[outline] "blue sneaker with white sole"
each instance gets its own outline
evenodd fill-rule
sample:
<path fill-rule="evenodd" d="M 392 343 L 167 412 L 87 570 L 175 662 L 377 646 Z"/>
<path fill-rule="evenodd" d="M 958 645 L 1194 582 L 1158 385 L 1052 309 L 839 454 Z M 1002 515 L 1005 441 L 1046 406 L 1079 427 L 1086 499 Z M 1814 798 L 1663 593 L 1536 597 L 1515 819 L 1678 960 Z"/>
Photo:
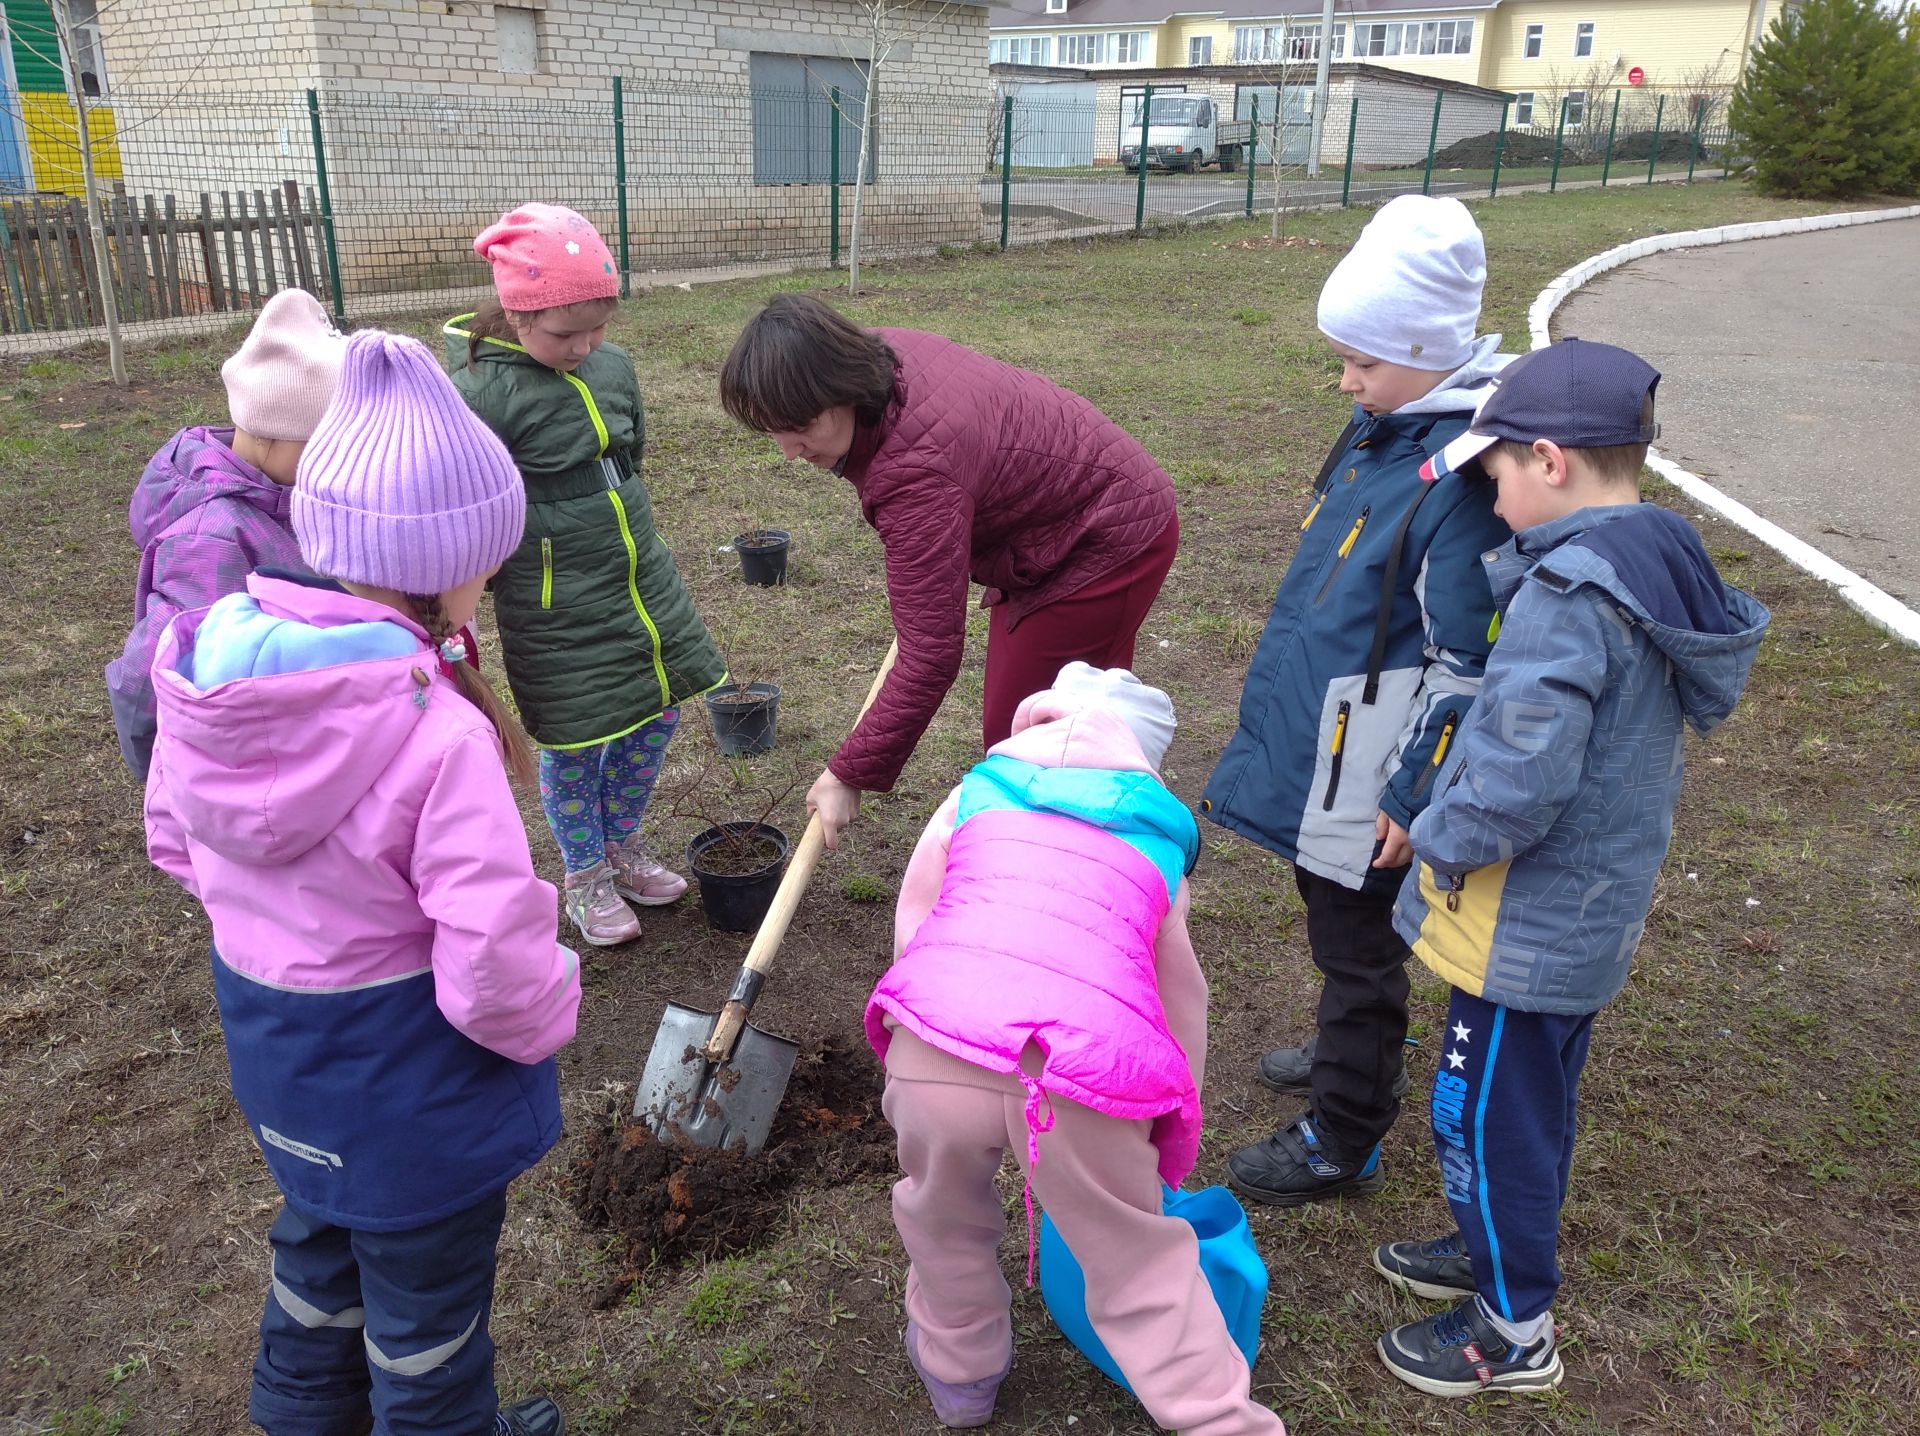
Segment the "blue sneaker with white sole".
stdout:
<path fill-rule="evenodd" d="M 1390 1373 L 1424 1393 L 1449 1398 L 1469 1397 L 1484 1392 L 1540 1392 L 1558 1386 L 1564 1374 L 1556 1343 L 1556 1331 L 1550 1319 L 1538 1340 L 1527 1344 L 1510 1341 L 1497 1330 L 1477 1297 L 1468 1297 L 1446 1312 L 1390 1330 L 1377 1340 L 1377 1352 Z"/>

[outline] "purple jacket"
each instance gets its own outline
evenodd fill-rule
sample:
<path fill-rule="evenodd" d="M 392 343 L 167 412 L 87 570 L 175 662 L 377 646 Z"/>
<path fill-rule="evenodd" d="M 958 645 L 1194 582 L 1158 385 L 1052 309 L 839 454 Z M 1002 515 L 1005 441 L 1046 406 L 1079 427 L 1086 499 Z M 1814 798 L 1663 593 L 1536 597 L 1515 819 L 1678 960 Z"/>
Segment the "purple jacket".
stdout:
<path fill-rule="evenodd" d="M 129 767 L 143 782 L 149 767 L 155 732 L 155 702 L 150 670 L 163 631 L 176 614 L 202 608 L 243 587 L 248 574 L 260 567 L 306 572 L 290 524 L 290 487 L 279 485 L 232 451 L 233 430 L 192 427 L 179 432 L 151 458 L 131 498 L 129 520 L 133 538 L 141 550 L 132 628 L 121 656 L 106 666 L 105 676 L 121 750 Z"/>

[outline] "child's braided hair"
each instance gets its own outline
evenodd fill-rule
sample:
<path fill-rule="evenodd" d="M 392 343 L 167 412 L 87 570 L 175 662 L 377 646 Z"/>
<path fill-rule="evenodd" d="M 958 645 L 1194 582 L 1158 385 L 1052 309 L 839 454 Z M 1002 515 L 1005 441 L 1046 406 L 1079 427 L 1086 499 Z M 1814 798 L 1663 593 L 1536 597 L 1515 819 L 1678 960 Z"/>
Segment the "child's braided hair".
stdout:
<path fill-rule="evenodd" d="M 461 694 L 481 710 L 493 727 L 499 740 L 506 769 L 512 778 L 528 786 L 537 782 L 537 764 L 531 739 L 491 686 L 472 665 L 461 659 L 450 662 L 455 683 Z M 445 612 L 439 596 L 410 594 L 408 598 L 413 608 L 416 619 L 438 644 L 454 638 L 457 632 Z"/>

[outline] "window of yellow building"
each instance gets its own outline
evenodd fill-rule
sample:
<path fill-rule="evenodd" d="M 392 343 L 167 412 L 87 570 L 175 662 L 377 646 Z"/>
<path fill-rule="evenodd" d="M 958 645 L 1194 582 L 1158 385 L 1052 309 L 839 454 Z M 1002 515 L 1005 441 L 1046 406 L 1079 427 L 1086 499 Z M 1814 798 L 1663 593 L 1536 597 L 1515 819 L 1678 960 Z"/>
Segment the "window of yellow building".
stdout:
<path fill-rule="evenodd" d="M 1537 59 L 1541 57 L 1543 50 L 1544 24 L 1530 24 L 1525 27 L 1523 46 L 1523 57 L 1529 59 Z"/>
<path fill-rule="evenodd" d="M 1578 22 L 1575 28 L 1575 38 L 1573 52 L 1575 58 L 1591 57 L 1594 51 L 1595 29 L 1595 22 Z"/>
<path fill-rule="evenodd" d="M 1192 67 L 1212 64 L 1213 37 L 1209 35 L 1196 35 L 1189 37 L 1187 63 Z"/>
<path fill-rule="evenodd" d="M 1471 53 L 1474 23 L 1471 19 L 1369 23 L 1355 25 L 1355 57 L 1413 55 L 1466 55 Z"/>

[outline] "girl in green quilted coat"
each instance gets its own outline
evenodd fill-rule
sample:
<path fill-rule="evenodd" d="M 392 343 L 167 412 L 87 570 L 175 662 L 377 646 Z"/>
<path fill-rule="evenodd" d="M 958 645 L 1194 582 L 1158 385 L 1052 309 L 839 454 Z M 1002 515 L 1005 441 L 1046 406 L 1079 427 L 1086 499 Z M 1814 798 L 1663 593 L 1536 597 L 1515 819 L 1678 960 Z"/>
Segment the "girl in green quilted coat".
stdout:
<path fill-rule="evenodd" d="M 637 378 L 626 352 L 603 341 L 619 288 L 611 254 L 589 221 L 569 208 L 529 202 L 478 235 L 474 250 L 492 266 L 497 302 L 445 325 L 455 386 L 511 451 L 528 491 L 525 536 L 492 584 L 505 670 L 524 724 L 539 745 L 542 805 L 565 862 L 565 909 L 587 943 L 606 946 L 633 940 L 641 930 L 631 906 L 671 904 L 686 889 L 685 879 L 665 869 L 642 839 L 641 821 L 684 701 L 720 684 L 726 670 L 653 523 L 651 502 L 639 474 L 644 428 Z"/>

